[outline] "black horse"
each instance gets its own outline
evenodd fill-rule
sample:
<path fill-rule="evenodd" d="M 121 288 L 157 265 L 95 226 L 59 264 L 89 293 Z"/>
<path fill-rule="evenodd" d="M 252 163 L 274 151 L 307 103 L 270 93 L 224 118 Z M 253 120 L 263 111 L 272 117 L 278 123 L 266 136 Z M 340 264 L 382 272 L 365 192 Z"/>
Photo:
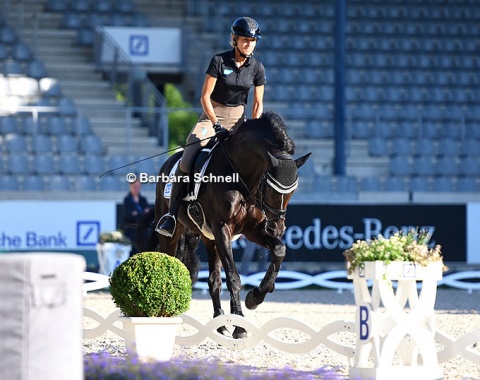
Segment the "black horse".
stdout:
<path fill-rule="evenodd" d="M 234 238 L 242 234 L 249 240 L 269 249 L 272 253 L 271 262 L 261 283 L 247 294 L 245 304 L 248 309 L 254 309 L 263 302 L 267 293 L 274 291 L 276 277 L 287 250 L 281 239 L 285 229 L 285 220 L 287 205 L 298 184 L 297 169 L 306 162 L 311 153 L 295 160 L 290 156 L 294 154 L 295 146 L 293 140 L 287 135 L 285 123 L 279 115 L 273 112 L 265 112 L 261 118 L 248 120 L 240 126 L 230 139 L 216 146 L 208 156 L 209 164 L 204 173 L 191 175 L 192 182 L 202 182 L 194 200 L 184 200 L 179 212 L 175 235 L 169 238 L 158 234 L 158 250 L 177 257 L 187 265 L 194 281 L 198 272 L 198 259 L 194 251 L 200 238 L 207 250 L 209 273 L 208 286 L 214 309 L 214 317 L 224 314 L 221 307 L 220 294 L 222 285 L 221 270 L 225 270 L 227 287 L 230 293 L 230 306 L 232 314 L 243 315 L 239 296 L 241 285 L 240 278 L 234 262 L 231 243 Z M 166 183 L 163 179 L 173 173 L 172 169 L 181 156 L 181 152 L 169 158 L 160 169 L 156 191 L 154 227 L 162 215 L 168 211 L 168 201 L 165 197 L 171 185 Z M 237 325 L 233 333 L 234 338 L 246 337 L 246 331 Z M 219 328 L 220 333 L 227 334 L 226 328 Z"/>

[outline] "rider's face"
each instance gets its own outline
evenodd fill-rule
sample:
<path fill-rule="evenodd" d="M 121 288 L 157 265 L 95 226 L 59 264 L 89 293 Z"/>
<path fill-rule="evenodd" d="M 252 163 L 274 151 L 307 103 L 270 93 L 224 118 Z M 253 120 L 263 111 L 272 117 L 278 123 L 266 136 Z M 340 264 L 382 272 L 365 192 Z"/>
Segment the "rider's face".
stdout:
<path fill-rule="evenodd" d="M 244 54 L 248 56 L 252 54 L 256 46 L 257 39 L 255 38 L 250 37 L 238 36 L 236 40 L 237 44 L 237 48 Z"/>

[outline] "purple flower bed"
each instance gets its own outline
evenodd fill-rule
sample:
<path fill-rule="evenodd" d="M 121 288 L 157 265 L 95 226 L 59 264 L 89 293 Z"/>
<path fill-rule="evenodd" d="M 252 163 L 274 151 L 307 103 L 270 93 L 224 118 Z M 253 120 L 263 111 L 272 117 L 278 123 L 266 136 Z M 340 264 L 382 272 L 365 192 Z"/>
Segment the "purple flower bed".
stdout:
<path fill-rule="evenodd" d="M 180 380 L 198 380 L 202 379 L 215 380 L 259 379 L 266 380 L 320 379 L 339 380 L 345 378 L 336 373 L 335 368 L 327 367 L 321 368 L 313 372 L 296 371 L 291 369 L 271 370 L 267 371 L 252 367 L 236 365 L 228 365 L 222 362 L 200 361 L 186 361 L 174 360 L 167 362 L 142 363 L 135 358 L 113 357 L 106 354 L 93 354 L 84 357 L 85 380 L 167 380 L 171 379 Z"/>

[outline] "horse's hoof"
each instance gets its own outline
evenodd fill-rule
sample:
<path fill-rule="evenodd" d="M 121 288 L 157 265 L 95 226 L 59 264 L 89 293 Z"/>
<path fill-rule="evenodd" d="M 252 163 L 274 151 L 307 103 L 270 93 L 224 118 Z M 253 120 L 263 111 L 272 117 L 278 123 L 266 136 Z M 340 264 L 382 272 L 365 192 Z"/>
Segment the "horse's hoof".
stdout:
<path fill-rule="evenodd" d="M 245 329 L 241 327 L 237 326 L 236 326 L 232 335 L 234 339 L 240 339 L 245 338 L 247 337 L 247 333 Z"/>
<path fill-rule="evenodd" d="M 230 334 L 228 330 L 227 330 L 225 326 L 221 326 L 223 327 L 219 327 L 217 330 L 218 333 L 225 336 L 230 336 Z"/>
<path fill-rule="evenodd" d="M 253 290 L 250 290 L 247 294 L 245 300 L 245 306 L 250 310 L 254 310 L 256 309 L 258 305 L 255 301 L 253 293 Z"/>

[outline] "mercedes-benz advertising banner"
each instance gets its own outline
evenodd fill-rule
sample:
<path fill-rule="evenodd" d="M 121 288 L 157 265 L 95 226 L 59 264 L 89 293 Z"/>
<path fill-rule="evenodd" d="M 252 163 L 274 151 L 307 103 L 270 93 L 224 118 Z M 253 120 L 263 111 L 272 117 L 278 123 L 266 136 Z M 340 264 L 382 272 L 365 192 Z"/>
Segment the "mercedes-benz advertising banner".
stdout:
<path fill-rule="evenodd" d="M 387 237 L 401 230 L 407 231 L 412 228 L 427 229 L 432 235 L 431 244 L 441 244 L 445 261 L 466 262 L 466 205 L 384 205 L 380 206 L 364 205 L 290 205 L 287 214 L 287 229 L 284 235 L 284 241 L 287 246 L 287 255 L 284 261 L 308 261 L 337 262 L 344 261 L 343 251 L 349 248 L 357 240 L 370 240 L 380 234 Z"/>

